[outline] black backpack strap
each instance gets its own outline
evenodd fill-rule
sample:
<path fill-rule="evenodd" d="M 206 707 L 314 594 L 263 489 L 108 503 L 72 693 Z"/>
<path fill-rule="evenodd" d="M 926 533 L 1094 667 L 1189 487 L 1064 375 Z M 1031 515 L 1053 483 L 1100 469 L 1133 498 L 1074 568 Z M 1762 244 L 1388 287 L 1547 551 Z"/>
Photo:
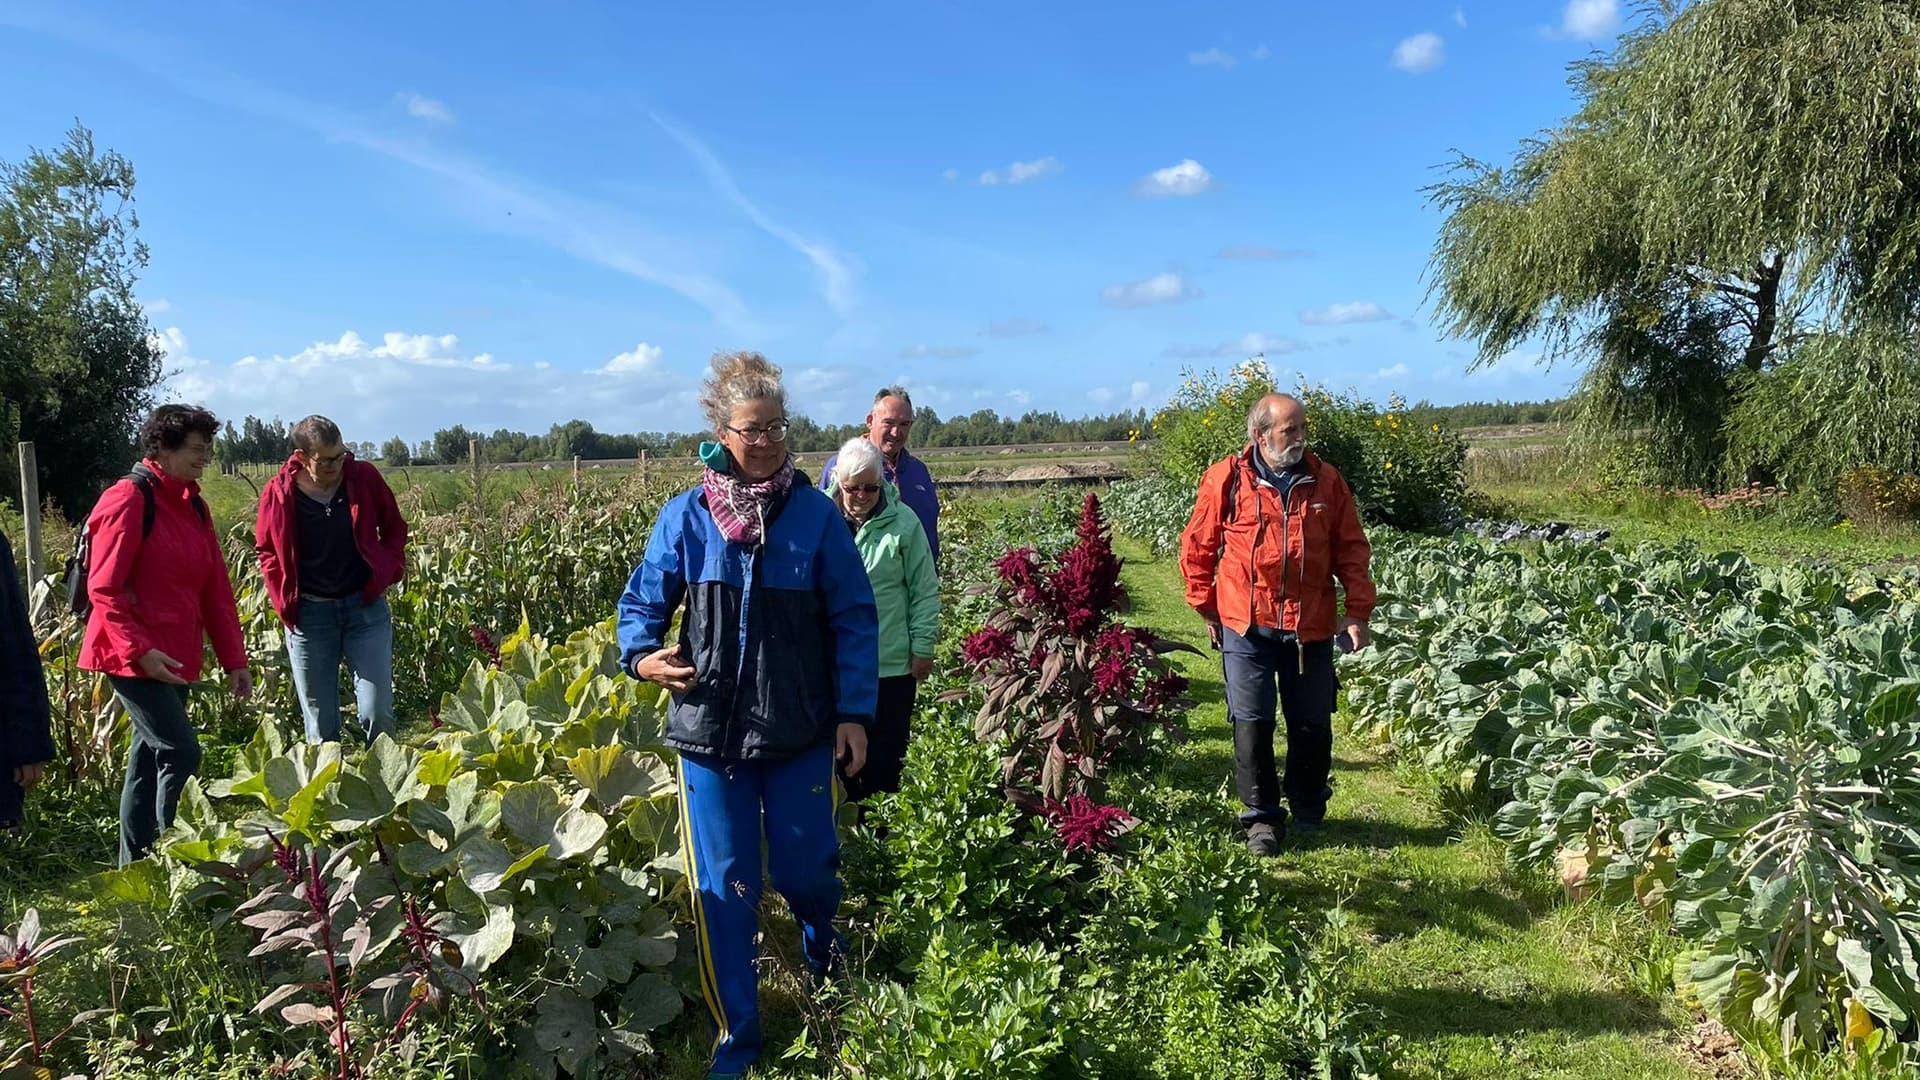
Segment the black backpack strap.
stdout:
<path fill-rule="evenodd" d="M 1226 459 L 1229 465 L 1226 481 L 1223 486 L 1221 508 L 1221 520 L 1223 524 L 1230 524 L 1235 518 L 1237 510 L 1237 491 L 1240 480 L 1240 472 L 1236 460 L 1239 455 L 1235 454 Z"/>
<path fill-rule="evenodd" d="M 142 535 L 143 541 L 151 536 L 155 522 L 156 506 L 155 483 L 157 479 L 151 470 L 142 462 L 135 465 L 126 478 L 132 482 L 143 496 Z"/>

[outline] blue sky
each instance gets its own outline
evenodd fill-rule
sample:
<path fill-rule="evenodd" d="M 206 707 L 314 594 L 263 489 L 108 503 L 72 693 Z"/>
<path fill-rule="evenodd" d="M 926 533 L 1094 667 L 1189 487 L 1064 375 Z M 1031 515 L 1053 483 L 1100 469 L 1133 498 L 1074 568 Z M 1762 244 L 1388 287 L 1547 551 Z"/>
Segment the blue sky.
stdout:
<path fill-rule="evenodd" d="M 1466 349 L 1429 326 L 1423 274 L 1438 219 L 1420 192 L 1455 149 L 1497 161 L 1571 110 L 1565 65 L 1611 43 L 1625 15 L 1614 0 L 1376 4 L 1078 3 L 106 5 L 11 0 L 0 8 L 0 159 L 57 144 L 76 117 L 136 165 L 142 235 L 153 251 L 140 293 L 171 357 L 168 393 L 235 417 L 331 414 L 352 438 L 421 437 L 452 422 L 536 431 L 577 416 L 605 430 L 695 429 L 697 380 L 713 350 L 756 347 L 786 368 L 794 409 L 827 421 L 858 420 L 874 387 L 898 380 L 942 414 L 1048 408 L 1072 415 L 1164 402 L 1186 366 L 1225 367 L 1253 352 L 1319 383 L 1439 401 L 1544 397 L 1564 391 L 1572 372 L 1535 370 L 1526 354 L 1469 375 Z"/>

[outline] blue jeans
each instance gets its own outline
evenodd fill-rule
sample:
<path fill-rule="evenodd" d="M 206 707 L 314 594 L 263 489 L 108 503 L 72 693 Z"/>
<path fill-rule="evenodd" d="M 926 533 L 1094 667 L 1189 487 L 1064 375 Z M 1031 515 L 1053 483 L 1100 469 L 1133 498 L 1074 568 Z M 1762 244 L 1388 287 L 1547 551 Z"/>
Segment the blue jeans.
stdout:
<path fill-rule="evenodd" d="M 368 604 L 355 596 L 338 599 L 300 598 L 298 606 L 298 626 L 286 629 L 286 643 L 295 688 L 302 708 L 307 739 L 313 743 L 340 740 L 340 669 L 343 659 L 353 675 L 359 724 L 369 744 L 382 732 L 394 733 L 392 674 L 392 621 L 389 605 L 383 596 Z"/>

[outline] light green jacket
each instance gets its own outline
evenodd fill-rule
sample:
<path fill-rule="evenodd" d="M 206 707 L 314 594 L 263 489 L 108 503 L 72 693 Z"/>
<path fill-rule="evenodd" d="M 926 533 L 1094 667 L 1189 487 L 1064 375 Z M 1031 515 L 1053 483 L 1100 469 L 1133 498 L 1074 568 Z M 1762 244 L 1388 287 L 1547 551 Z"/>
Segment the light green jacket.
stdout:
<path fill-rule="evenodd" d="M 855 532 L 855 541 L 869 576 L 878 611 L 879 631 L 879 674 L 882 678 L 908 675 L 912 657 L 934 657 L 939 634 L 940 597 L 931 547 L 918 516 L 901 502 L 892 484 L 886 484 L 883 507 Z"/>

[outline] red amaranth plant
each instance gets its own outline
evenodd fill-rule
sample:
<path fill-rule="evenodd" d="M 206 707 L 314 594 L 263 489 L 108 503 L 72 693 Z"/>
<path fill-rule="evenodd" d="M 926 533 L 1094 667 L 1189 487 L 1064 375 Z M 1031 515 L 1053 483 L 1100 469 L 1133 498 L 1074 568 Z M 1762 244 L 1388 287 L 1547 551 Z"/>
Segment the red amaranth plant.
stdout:
<path fill-rule="evenodd" d="M 469 625 L 469 634 L 475 643 L 487 656 L 492 667 L 498 668 L 502 661 L 501 653 L 495 641 L 485 628 L 476 623 Z"/>
<path fill-rule="evenodd" d="M 1138 820 L 1118 806 L 1097 803 L 1082 795 L 1074 795 L 1064 800 L 1046 800 L 1042 813 L 1067 851 L 1082 850 L 1099 851 L 1112 849 L 1118 837 L 1139 824 Z"/>
<path fill-rule="evenodd" d="M 42 1017 L 36 1012 L 35 997 L 41 964 L 54 954 L 78 942 L 79 938 L 72 936 L 55 936 L 42 940 L 40 916 L 36 908 L 26 910 L 13 934 L 0 934 L 0 1019 L 18 1023 L 25 1036 L 24 1043 L 9 1055 L 0 1055 L 0 1070 L 12 1074 L 5 1066 L 24 1065 L 23 1075 L 53 1075 L 39 1065 L 45 1055 L 78 1025 L 108 1014 L 112 1010 L 96 1010 L 75 1016 L 64 1028 L 50 1036 L 41 1029 Z"/>
<path fill-rule="evenodd" d="M 1180 719 L 1187 706 L 1184 681 L 1170 671 L 1162 654 L 1173 649 L 1192 649 L 1114 621 L 1126 598 L 1097 496 L 1087 496 L 1075 540 L 1045 563 L 1030 549 L 1015 549 L 996 561 L 998 605 L 981 629 L 966 640 L 962 653 L 984 698 L 975 726 L 977 737 L 1003 743 L 1003 776 L 1011 797 L 1030 807 L 1098 791 L 1107 766 L 1138 751 L 1157 735 L 1178 736 Z"/>
<path fill-rule="evenodd" d="M 386 893 L 363 899 L 362 872 L 349 846 L 330 853 L 323 848 L 305 849 L 268 831 L 267 878 L 253 895 L 234 910 L 242 924 L 259 932 L 262 939 L 251 955 L 259 958 L 287 950 L 319 968 L 320 978 L 293 977 L 279 984 L 253 1010 L 264 1015 L 278 1006 L 280 1017 L 292 1027 L 317 1026 L 324 1033 L 334 1064 L 331 1072 L 335 1080 L 357 1080 L 391 1040 L 401 1038 L 423 1002 L 438 1007 L 446 998 L 434 957 L 453 947 L 434 929 L 434 919 L 408 894 L 395 911 L 396 894 Z M 372 1037 L 355 1040 L 355 1012 L 370 996 L 378 1001 Z M 374 970 L 388 943 L 396 939 L 404 944 L 405 957 L 398 969 L 377 975 Z M 291 1000 L 305 991 L 317 994 L 323 1003 Z M 442 963 L 450 968 L 456 960 L 442 955 Z"/>

